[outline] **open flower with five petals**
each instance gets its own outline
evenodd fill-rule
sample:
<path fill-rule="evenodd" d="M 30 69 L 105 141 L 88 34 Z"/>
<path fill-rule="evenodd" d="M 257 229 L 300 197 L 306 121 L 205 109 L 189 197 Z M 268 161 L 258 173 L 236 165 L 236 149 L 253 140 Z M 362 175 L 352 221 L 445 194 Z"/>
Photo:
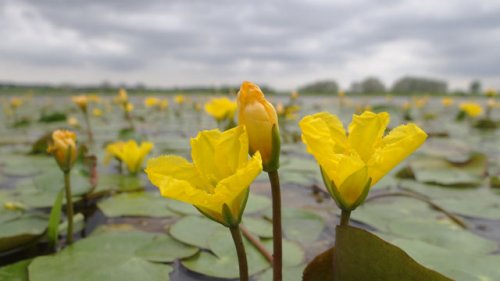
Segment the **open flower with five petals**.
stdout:
<path fill-rule="evenodd" d="M 248 155 L 248 138 L 244 127 L 239 126 L 221 133 L 218 129 L 201 131 L 195 138 L 191 139 L 192 155 L 192 164 L 182 157 L 171 155 L 161 156 L 148 161 L 146 170 L 149 180 L 160 189 L 162 196 L 194 205 L 199 211 L 211 219 L 229 227 L 239 225 L 249 192 L 249 186 L 262 170 L 262 161 L 259 153 L 255 153 L 250 159 Z"/>
<path fill-rule="evenodd" d="M 386 174 L 423 144 L 428 135 L 415 124 L 400 125 L 391 131 L 388 135 L 384 136 L 390 118 L 388 113 L 375 113 L 366 111 L 360 115 L 354 115 L 347 134 L 342 123 L 336 116 L 326 112 L 322 112 L 304 117 L 299 124 L 302 131 L 302 140 L 306 144 L 308 152 L 312 154 L 319 164 L 328 190 L 340 208 L 347 211 L 351 211 L 364 201 L 370 187 L 374 185 Z"/>

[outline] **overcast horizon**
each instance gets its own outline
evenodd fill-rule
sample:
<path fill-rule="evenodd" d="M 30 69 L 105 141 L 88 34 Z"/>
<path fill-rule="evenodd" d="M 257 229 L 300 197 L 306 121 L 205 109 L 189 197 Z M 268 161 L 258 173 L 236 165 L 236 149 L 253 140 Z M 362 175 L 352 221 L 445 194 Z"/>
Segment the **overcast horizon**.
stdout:
<path fill-rule="evenodd" d="M 484 87 L 500 88 L 500 0 L 402 1 L 398 0 L 310 1 L 205 1 L 201 0 L 145 1 L 72 1 L 0 0 L 0 81 L 48 83 L 98 84 L 105 81 L 130 85 L 142 83 L 150 87 L 175 87 L 232 85 L 248 80 L 280 90 L 292 90 L 307 83 L 327 79 L 335 79 L 345 90 L 353 82 L 372 76 L 379 77 L 388 87 L 397 79 L 407 75 L 445 80 L 449 89 L 467 89 L 472 79 L 479 79 Z"/>

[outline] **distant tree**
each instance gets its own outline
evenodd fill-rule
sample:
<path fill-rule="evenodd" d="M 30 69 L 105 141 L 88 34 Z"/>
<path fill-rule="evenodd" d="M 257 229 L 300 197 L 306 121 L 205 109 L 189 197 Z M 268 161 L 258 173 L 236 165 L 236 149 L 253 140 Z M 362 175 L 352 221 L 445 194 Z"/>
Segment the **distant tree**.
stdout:
<path fill-rule="evenodd" d="M 367 78 L 361 82 L 361 86 L 363 93 L 370 94 L 377 94 L 384 93 L 385 91 L 385 87 L 383 83 L 377 78 L 373 77 L 369 77 Z"/>
<path fill-rule="evenodd" d="M 299 88 L 299 92 L 303 94 L 337 94 L 339 89 L 338 84 L 333 80 L 321 80 L 323 81 L 319 81 L 311 83 Z"/>
<path fill-rule="evenodd" d="M 472 94 L 477 95 L 481 93 L 481 85 L 480 81 L 476 80 L 475 80 L 471 82 L 469 88 L 470 94 Z"/>
<path fill-rule="evenodd" d="M 353 82 L 350 87 L 350 88 L 349 92 L 353 94 L 359 94 L 363 93 L 363 88 L 360 82 Z"/>
<path fill-rule="evenodd" d="M 447 90 L 447 83 L 444 81 L 432 79 L 425 78 L 409 77 L 403 77 L 395 82 L 392 88 L 392 92 L 399 94 L 434 94 L 445 93 Z"/>

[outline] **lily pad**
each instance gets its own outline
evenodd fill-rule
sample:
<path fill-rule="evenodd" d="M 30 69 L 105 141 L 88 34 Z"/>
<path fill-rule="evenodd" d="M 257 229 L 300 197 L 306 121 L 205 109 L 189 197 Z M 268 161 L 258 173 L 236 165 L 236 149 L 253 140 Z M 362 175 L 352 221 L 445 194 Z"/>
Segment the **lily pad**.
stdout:
<path fill-rule="evenodd" d="M 273 228 L 272 223 L 266 220 L 249 217 L 244 217 L 242 223 L 248 230 L 254 234 L 255 234 L 262 238 L 272 238 L 273 234 Z"/>
<path fill-rule="evenodd" d="M 28 281 L 28 272 L 27 268 L 30 263 L 31 263 L 31 259 L 29 260 L 25 260 L 0 268 L 0 281 Z"/>
<path fill-rule="evenodd" d="M 182 265 L 192 271 L 200 273 L 209 276 L 221 278 L 239 278 L 239 270 L 238 259 L 236 254 L 236 250 L 233 243 L 227 243 L 232 241 L 229 229 L 226 228 L 211 235 L 208 242 L 210 250 L 215 254 L 213 255 L 207 252 L 201 252 L 197 255 L 191 258 L 182 261 Z M 245 239 L 243 239 L 247 256 L 249 271 L 249 275 L 253 275 L 270 267 L 269 262 Z"/>
<path fill-rule="evenodd" d="M 47 228 L 48 220 L 46 219 L 35 216 L 23 216 L 23 217 L 4 222 L 0 226 L 0 252 L 16 248 L 23 245 L 33 241 L 39 238 L 44 233 Z"/>
<path fill-rule="evenodd" d="M 428 183 L 434 183 L 447 186 L 475 186 L 481 184 L 482 180 L 483 180 L 486 167 L 487 159 L 483 154 L 474 154 L 468 162 L 459 165 L 455 165 L 444 159 L 437 157 L 426 156 L 414 157 L 410 162 L 411 169 L 417 181 Z"/>
<path fill-rule="evenodd" d="M 186 216 L 175 223 L 170 227 L 169 232 L 172 236 L 174 238 L 181 242 L 201 248 L 208 249 L 208 238 L 214 233 L 219 230 L 228 231 L 227 228 L 211 220 L 202 217 L 196 216 Z"/>
<path fill-rule="evenodd" d="M 168 209 L 164 198 L 150 192 L 137 192 L 135 193 L 124 193 L 113 196 L 98 203 L 99 209 L 108 217 L 133 216 L 165 217 L 172 217 L 177 215 Z"/>
<path fill-rule="evenodd" d="M 199 250 L 198 248 L 181 243 L 167 235 L 163 235 L 155 238 L 148 244 L 147 244 L 140 248 L 136 251 L 136 255 L 153 262 L 172 262 L 177 259 L 180 259 L 190 257 L 196 254 Z"/>
<path fill-rule="evenodd" d="M 307 244 L 316 240 L 322 232 L 325 226 L 325 223 L 323 218 L 315 213 L 303 209 L 291 208 L 284 208 L 282 211 L 282 225 L 284 234 L 288 239 L 293 241 L 297 241 L 303 244 Z M 267 212 L 266 217 L 271 220 L 273 216 Z"/>

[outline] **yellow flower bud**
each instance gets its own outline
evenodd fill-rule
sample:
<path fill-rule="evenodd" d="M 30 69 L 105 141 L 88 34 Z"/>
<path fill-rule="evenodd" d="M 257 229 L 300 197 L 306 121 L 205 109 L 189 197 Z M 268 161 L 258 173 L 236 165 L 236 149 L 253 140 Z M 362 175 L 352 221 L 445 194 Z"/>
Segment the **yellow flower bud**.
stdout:
<path fill-rule="evenodd" d="M 119 88 L 119 93 L 117 97 L 115 99 L 116 103 L 121 104 L 126 104 L 128 101 L 128 97 L 127 93 L 125 89 L 121 88 L 120 90 Z"/>
<path fill-rule="evenodd" d="M 76 136 L 74 132 L 63 130 L 57 130 L 53 132 L 47 152 L 53 155 L 57 162 L 63 172 L 68 172 L 71 168 L 75 162 L 77 157 Z"/>
<path fill-rule="evenodd" d="M 237 100 L 239 109 L 239 124 L 246 127 L 249 140 L 250 152 L 252 154 L 259 151 L 261 155 L 264 171 L 276 171 L 279 167 L 280 140 L 278 124 L 276 111 L 271 103 L 266 100 L 264 94 L 258 86 L 250 82 L 245 81 L 241 86 L 239 91 Z"/>
<path fill-rule="evenodd" d="M 441 102 L 444 107 L 448 107 L 452 105 L 453 105 L 454 101 L 453 99 L 449 97 L 446 97 L 442 99 Z"/>
<path fill-rule="evenodd" d="M 87 110 L 88 105 L 89 101 L 88 97 L 85 95 L 81 95 L 77 96 L 73 96 L 72 99 L 73 103 L 75 103 L 82 111 L 86 112 Z"/>
<path fill-rule="evenodd" d="M 97 117 L 101 117 L 103 116 L 103 112 L 102 110 L 98 108 L 94 108 L 92 112 L 93 116 Z"/>
<path fill-rule="evenodd" d="M 176 95 L 174 99 L 175 103 L 179 104 L 183 104 L 185 101 L 185 96 L 181 95 Z"/>
<path fill-rule="evenodd" d="M 10 101 L 10 105 L 14 110 L 21 106 L 23 104 L 23 100 L 21 98 L 13 97 Z"/>

